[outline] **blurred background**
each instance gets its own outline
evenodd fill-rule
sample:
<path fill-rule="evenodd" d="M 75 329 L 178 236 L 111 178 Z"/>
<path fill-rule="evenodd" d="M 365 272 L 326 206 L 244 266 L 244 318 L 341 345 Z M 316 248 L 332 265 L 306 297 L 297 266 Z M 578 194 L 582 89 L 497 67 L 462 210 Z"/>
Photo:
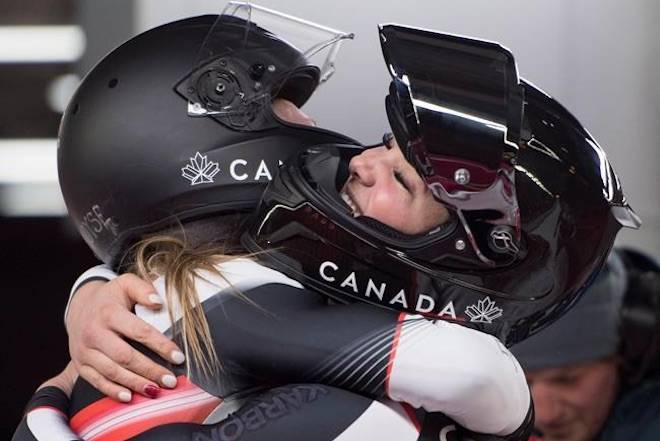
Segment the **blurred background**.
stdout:
<path fill-rule="evenodd" d="M 629 201 L 645 223 L 640 231 L 623 231 L 618 244 L 634 245 L 657 256 L 660 252 L 660 92 L 657 81 L 660 76 L 660 3 L 649 0 L 622 3 L 614 0 L 497 1 L 489 0 L 412 0 L 405 2 L 385 2 L 373 0 L 262 0 L 256 3 L 356 34 L 356 40 L 345 43 L 339 55 L 336 74 L 304 108 L 320 125 L 347 133 L 366 143 L 377 142 L 388 128 L 383 104 L 389 78 L 381 57 L 376 29 L 378 23 L 400 23 L 497 41 L 513 50 L 521 75 L 555 97 L 574 113 L 605 149 L 624 186 Z M 132 35 L 165 22 L 191 15 L 222 12 L 224 1 L 122 0 L 0 0 L 0 269 L 4 280 L 3 291 L 10 307 L 0 326 L 8 346 L 2 352 L 2 378 L 6 379 L 9 393 L 3 393 L 1 429 L 8 439 L 19 420 L 25 402 L 41 381 L 61 370 L 67 359 L 66 338 L 62 318 L 70 285 L 82 271 L 96 262 L 68 221 L 57 183 L 56 140 L 59 117 L 82 75 L 109 50 Z"/>

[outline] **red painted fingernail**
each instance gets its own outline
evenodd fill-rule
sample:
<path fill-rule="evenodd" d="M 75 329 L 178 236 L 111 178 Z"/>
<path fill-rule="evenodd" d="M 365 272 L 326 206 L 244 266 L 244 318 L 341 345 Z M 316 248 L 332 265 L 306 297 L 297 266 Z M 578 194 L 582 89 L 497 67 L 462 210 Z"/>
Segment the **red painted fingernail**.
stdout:
<path fill-rule="evenodd" d="M 158 387 L 150 384 L 145 386 L 143 390 L 145 395 L 149 397 L 150 398 L 156 398 L 159 396 L 161 389 Z"/>

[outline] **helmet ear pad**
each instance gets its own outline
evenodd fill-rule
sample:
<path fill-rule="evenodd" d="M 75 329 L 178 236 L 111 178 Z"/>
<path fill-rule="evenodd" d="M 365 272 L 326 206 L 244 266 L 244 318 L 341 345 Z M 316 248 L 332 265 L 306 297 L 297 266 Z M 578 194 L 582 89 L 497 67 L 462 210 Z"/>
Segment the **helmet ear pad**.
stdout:
<path fill-rule="evenodd" d="M 320 71 L 317 66 L 305 66 L 296 70 L 290 75 L 286 79 L 277 92 L 273 99 L 278 98 L 285 99 L 291 102 L 300 108 L 307 102 L 315 90 L 319 83 Z"/>

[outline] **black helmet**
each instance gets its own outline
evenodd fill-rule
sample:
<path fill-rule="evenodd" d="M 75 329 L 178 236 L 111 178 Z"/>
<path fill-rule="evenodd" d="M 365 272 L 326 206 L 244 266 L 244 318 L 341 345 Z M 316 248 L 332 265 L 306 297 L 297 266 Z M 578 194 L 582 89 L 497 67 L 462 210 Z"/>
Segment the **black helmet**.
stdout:
<path fill-rule="evenodd" d="M 286 123 L 275 116 L 271 107 L 273 98 L 284 98 L 301 107 L 322 80 L 331 73 L 332 59 L 341 40 L 352 36 L 324 28 L 314 30 L 317 43 L 305 52 L 275 35 L 264 17 L 286 20 L 272 11 L 241 3 L 231 3 L 224 14 L 194 17 L 163 25 L 135 37 L 114 50 L 98 63 L 83 80 L 64 114 L 59 133 L 58 160 L 60 183 L 70 216 L 95 254 L 106 263 L 116 264 L 131 243 L 143 234 L 159 230 L 173 223 L 253 209 L 280 162 L 304 147 L 326 142 L 356 143 L 343 135 L 318 128 Z M 323 68 L 318 67 L 308 58 L 324 48 L 332 51 Z"/>
<path fill-rule="evenodd" d="M 573 116 L 555 100 L 527 82 L 519 81 L 512 53 L 497 44 L 398 26 L 385 26 L 380 29 L 381 43 L 393 81 L 385 104 L 394 133 L 408 160 L 415 165 L 436 197 L 452 212 L 451 221 L 425 235 L 408 236 L 375 221 L 352 217 L 337 193 L 348 175 L 346 165 L 357 149 L 337 146 L 309 149 L 284 167 L 264 195 L 257 219 L 243 242 L 252 250 L 273 249 L 268 255 L 283 271 L 343 302 L 357 299 L 392 308 L 455 321 L 497 336 L 510 345 L 535 332 L 561 315 L 599 270 L 621 226 L 638 227 L 638 219 L 626 203 L 617 178 L 600 147 Z"/>

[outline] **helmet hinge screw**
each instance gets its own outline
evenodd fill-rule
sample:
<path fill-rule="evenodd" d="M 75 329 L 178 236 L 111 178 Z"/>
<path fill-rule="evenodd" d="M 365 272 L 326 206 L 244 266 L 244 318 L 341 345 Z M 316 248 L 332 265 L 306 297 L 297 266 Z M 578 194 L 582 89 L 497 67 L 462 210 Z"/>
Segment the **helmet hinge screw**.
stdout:
<path fill-rule="evenodd" d="M 455 246 L 456 250 L 461 251 L 462 251 L 466 248 L 466 244 L 464 240 L 460 239 L 458 239 L 457 241 L 456 239 Z"/>
<path fill-rule="evenodd" d="M 268 72 L 272 73 L 275 72 L 276 68 L 276 66 L 272 64 L 267 67 Z"/>
<path fill-rule="evenodd" d="M 224 93 L 226 89 L 226 87 L 224 83 L 218 83 L 216 86 L 215 91 L 220 94 Z"/>
<path fill-rule="evenodd" d="M 457 184 L 462 185 L 467 185 L 470 181 L 470 171 L 464 168 L 460 168 L 455 171 L 454 176 L 454 180 Z"/>

